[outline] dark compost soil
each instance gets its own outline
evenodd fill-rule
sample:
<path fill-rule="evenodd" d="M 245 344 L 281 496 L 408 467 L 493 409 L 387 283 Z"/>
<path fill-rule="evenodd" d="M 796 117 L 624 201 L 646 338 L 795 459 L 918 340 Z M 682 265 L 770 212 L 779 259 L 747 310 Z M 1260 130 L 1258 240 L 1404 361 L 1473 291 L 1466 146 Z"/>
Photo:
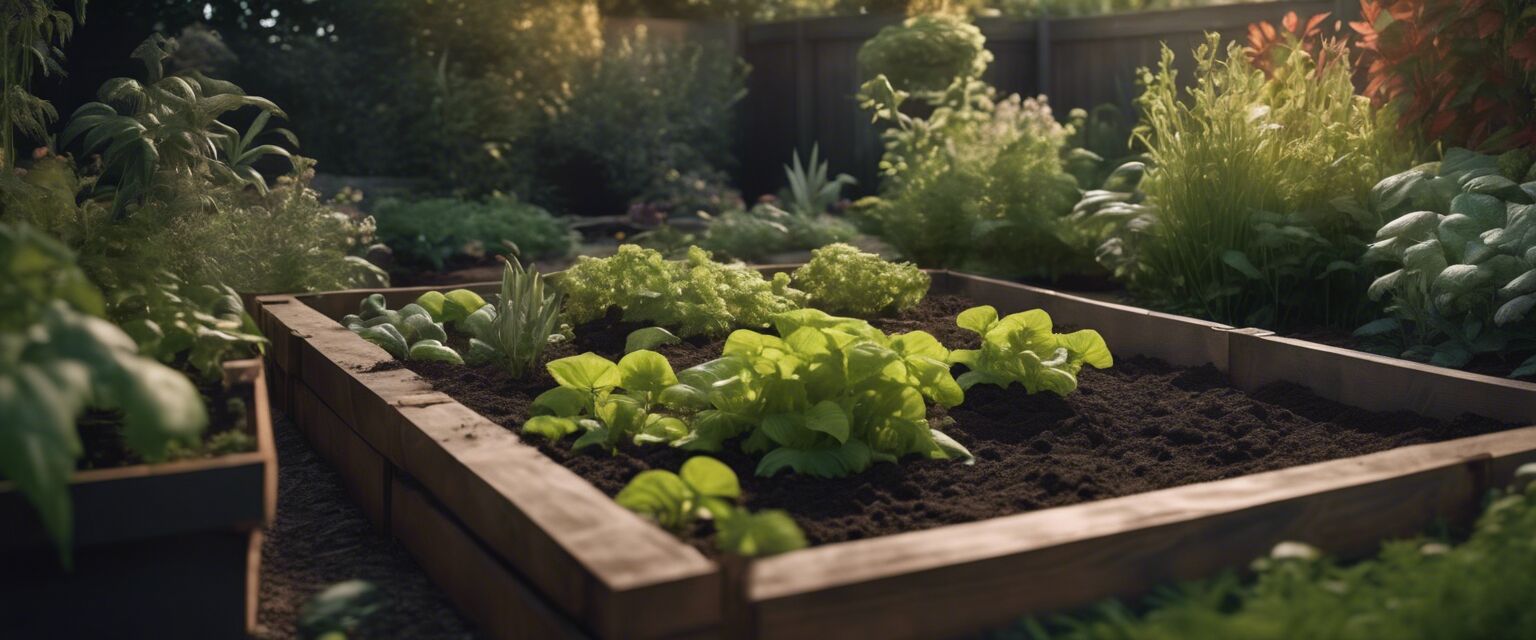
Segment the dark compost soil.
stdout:
<path fill-rule="evenodd" d="M 126 446 L 123 436 L 122 415 L 115 411 L 88 410 L 77 420 L 77 431 L 82 442 L 83 454 L 77 463 L 77 470 L 121 467 L 145 463 L 144 459 Z M 173 458 L 209 457 L 218 454 L 207 449 L 207 444 L 224 431 L 247 429 L 247 409 L 253 400 L 251 387 L 247 385 L 226 390 L 221 381 L 199 381 L 193 373 L 193 379 L 208 411 L 209 425 L 203 436 L 203 446 L 195 448 L 183 447 L 172 452 Z M 249 442 L 254 447 L 254 439 Z"/>
<path fill-rule="evenodd" d="M 1448 423 L 1405 412 L 1367 412 L 1321 398 L 1297 385 L 1282 382 L 1247 394 L 1229 386 L 1226 376 L 1210 365 L 1186 369 L 1148 358 L 1119 358 L 1111 370 L 1083 370 L 1078 391 L 1063 399 L 1047 393 L 1028 395 L 1019 387 L 973 386 L 962 405 L 952 409 L 930 408 L 930 419 L 953 418 L 944 431 L 978 456 L 975 466 L 910 458 L 898 464 L 878 464 L 860 475 L 830 480 L 784 475 L 770 479 L 754 477 L 755 459 L 731 448 L 716 455 L 740 476 L 749 508 L 778 508 L 791 512 L 813 545 L 912 531 L 1255 473 L 1412 445 L 1494 432 L 1508 425 L 1469 415 Z M 534 396 L 555 385 L 546 373 L 516 381 L 494 367 L 474 368 L 426 362 L 405 362 L 407 366 L 462 403 L 510 429 L 518 429 Z M 638 472 L 650 468 L 678 469 L 690 453 L 665 447 L 626 447 L 617 455 L 570 452 L 570 439 L 555 444 L 533 439 L 542 451 L 613 496 Z M 873 322 L 887 332 L 928 331 L 950 348 L 975 348 L 976 336 L 954 326 L 954 316 L 970 305 L 966 300 L 941 295 L 898 317 Z M 576 329 L 577 339 L 546 354 L 553 359 L 589 350 L 617 360 L 631 326 L 610 318 Z M 696 339 L 658 349 L 678 370 L 719 356 L 722 341 Z M 700 530 L 691 542 L 709 552 L 708 532 Z"/>
<path fill-rule="evenodd" d="M 1528 351 L 1521 352 L 1508 351 L 1497 353 L 1480 353 L 1464 366 L 1455 368 L 1464 372 L 1503 378 L 1519 367 L 1521 363 L 1533 354 Z M 1351 332 L 1329 327 L 1317 327 L 1280 332 L 1280 336 L 1336 347 L 1371 353 L 1375 353 L 1368 344 L 1357 338 Z M 1397 352 L 1383 354 L 1389 357 L 1399 357 Z"/>

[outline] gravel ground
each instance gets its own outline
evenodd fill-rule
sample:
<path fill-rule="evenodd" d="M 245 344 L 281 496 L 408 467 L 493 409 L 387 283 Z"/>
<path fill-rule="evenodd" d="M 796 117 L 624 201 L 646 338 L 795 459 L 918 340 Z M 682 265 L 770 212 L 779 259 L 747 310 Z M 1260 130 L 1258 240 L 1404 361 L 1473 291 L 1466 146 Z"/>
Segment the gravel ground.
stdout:
<path fill-rule="evenodd" d="M 296 626 L 300 609 L 312 595 L 337 582 L 361 578 L 374 584 L 388 601 L 352 638 L 456 639 L 477 637 L 468 623 L 400 546 L 373 528 L 346 493 L 338 474 L 310 447 L 288 417 L 279 415 L 274 423 L 279 465 L 278 507 L 275 521 L 268 531 L 263 548 L 257 639 L 297 638 Z"/>

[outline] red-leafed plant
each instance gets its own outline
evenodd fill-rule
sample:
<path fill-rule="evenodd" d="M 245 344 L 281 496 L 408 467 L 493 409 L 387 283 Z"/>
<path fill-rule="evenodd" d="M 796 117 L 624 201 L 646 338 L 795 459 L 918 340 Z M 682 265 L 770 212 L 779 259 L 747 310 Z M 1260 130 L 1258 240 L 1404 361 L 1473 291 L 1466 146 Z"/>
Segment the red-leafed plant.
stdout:
<path fill-rule="evenodd" d="M 1267 21 L 1250 24 L 1248 28 L 1248 45 L 1245 52 L 1253 66 L 1272 78 L 1276 70 L 1283 67 L 1291 52 L 1299 48 L 1313 58 L 1318 70 L 1343 57 L 1347 65 L 1347 45 L 1342 46 L 1341 28 L 1337 21 L 1326 32 L 1323 25 L 1331 13 L 1316 14 L 1303 22 L 1295 12 L 1288 12 L 1283 18 L 1279 29 Z"/>
<path fill-rule="evenodd" d="M 1417 127 L 1426 141 L 1493 152 L 1536 145 L 1536 10 L 1526 0 L 1361 0 L 1362 21 L 1350 23 L 1360 37 L 1357 44 L 1367 76 L 1365 92 L 1378 104 L 1391 104 L 1397 108 L 1402 131 Z"/>

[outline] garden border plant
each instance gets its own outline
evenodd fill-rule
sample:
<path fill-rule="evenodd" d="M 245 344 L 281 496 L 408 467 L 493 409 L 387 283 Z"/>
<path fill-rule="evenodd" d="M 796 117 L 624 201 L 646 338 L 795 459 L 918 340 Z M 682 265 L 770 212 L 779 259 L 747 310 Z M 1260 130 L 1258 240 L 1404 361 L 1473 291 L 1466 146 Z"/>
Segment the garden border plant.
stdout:
<path fill-rule="evenodd" d="M 387 304 L 404 305 L 425 288 L 262 297 L 260 321 L 273 341 L 273 377 L 310 441 L 335 464 L 375 523 L 394 532 L 471 617 L 491 629 L 534 629 L 612 637 L 659 637 L 727 631 L 755 638 L 851 632 L 941 636 L 1006 623 L 1021 611 L 1058 609 L 1150 587 L 1155 581 L 1204 575 L 1245 562 L 1282 539 L 1326 537 L 1331 551 L 1349 553 L 1371 547 L 1383 537 L 1409 534 L 1437 518 L 1469 517 L 1485 483 L 1500 482 L 1522 462 L 1536 460 L 1535 430 L 1524 429 L 955 526 L 819 547 L 746 562 L 728 557 L 719 564 L 628 511 L 506 429 L 455 402 L 409 371 L 382 365 L 391 359 L 335 322 L 368 294 L 383 293 Z M 1214 364 L 1245 390 L 1283 379 L 1307 385 L 1324 397 L 1371 410 L 1404 409 L 1442 418 L 1473 410 L 1519 424 L 1536 424 L 1536 385 L 1429 367 L 973 276 L 933 271 L 935 293 L 957 293 L 1008 312 L 1039 307 L 1060 323 L 1097 328 L 1118 354 L 1157 357 L 1178 365 Z M 470 584 L 498 584 L 491 594 Z"/>

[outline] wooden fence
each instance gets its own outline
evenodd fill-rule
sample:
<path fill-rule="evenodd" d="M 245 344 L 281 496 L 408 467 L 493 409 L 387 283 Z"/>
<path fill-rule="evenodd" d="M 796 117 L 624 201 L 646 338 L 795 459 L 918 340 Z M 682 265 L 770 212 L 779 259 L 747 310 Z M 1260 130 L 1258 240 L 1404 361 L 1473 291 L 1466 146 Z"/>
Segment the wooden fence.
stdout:
<path fill-rule="evenodd" d="M 879 131 L 854 98 L 862 79 L 856 60 L 859 47 L 883 27 L 901 21 L 899 16 L 858 16 L 742 26 L 738 44 L 742 57 L 752 66 L 747 95 L 740 109 L 738 184 L 748 196 L 776 191 L 785 184 L 782 167 L 797 149 L 807 154 L 814 143 L 831 162 L 833 173 L 846 172 L 861 181 L 856 193 L 872 193 L 878 184 Z M 1247 24 L 1264 20 L 1276 22 L 1291 10 L 1304 17 L 1325 11 L 1348 20 L 1358 16 L 1357 0 L 1283 1 L 1080 18 L 1033 20 L 982 19 L 977 22 L 995 59 L 985 76 L 1002 94 L 1047 95 L 1060 120 L 1071 107 L 1090 109 L 1105 102 L 1117 104 L 1127 119 L 1132 118 L 1136 69 L 1157 65 L 1162 42 L 1177 52 L 1183 79 L 1190 76 L 1190 53 L 1206 31 L 1217 31 L 1229 38 L 1245 37 Z"/>

